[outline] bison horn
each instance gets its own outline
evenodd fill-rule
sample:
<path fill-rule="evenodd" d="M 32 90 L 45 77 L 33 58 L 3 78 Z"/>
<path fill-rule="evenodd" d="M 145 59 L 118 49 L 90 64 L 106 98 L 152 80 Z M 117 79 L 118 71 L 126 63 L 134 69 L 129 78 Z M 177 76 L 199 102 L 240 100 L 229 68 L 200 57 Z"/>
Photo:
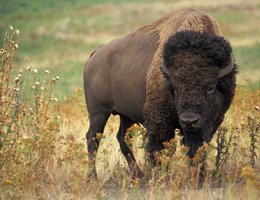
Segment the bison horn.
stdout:
<path fill-rule="evenodd" d="M 234 67 L 234 63 L 233 58 L 231 55 L 230 61 L 228 65 L 229 66 L 227 66 L 223 69 L 220 70 L 219 73 L 218 77 L 221 78 L 225 76 L 231 72 L 232 72 L 232 71 Z"/>
<path fill-rule="evenodd" d="M 169 75 L 169 71 L 166 67 L 166 66 L 163 58 L 162 60 L 162 70 L 168 77 Z"/>

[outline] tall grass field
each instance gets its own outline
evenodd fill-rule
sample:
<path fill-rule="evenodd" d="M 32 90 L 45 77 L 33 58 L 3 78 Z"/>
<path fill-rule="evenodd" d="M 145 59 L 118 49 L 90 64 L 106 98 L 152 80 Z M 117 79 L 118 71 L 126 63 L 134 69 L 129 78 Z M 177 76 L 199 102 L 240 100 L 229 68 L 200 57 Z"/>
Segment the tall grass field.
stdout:
<path fill-rule="evenodd" d="M 0 199 L 147 199 L 225 199 L 258 200 L 260 195 L 260 53 L 260 2 L 256 0 L 221 0 L 217 1 L 205 0 L 186 1 L 174 0 L 136 0 L 132 1 L 122 0 L 62 0 L 58 1 L 8 0 L 0 0 L 0 161 Z M 145 128 L 137 123 L 127 130 L 126 139 L 145 175 L 145 179 L 132 179 L 125 159 L 121 152 L 115 135 L 119 127 L 119 120 L 117 116 L 111 116 L 106 126 L 101 142 L 96 161 L 97 181 L 89 176 L 92 164 L 88 159 L 85 137 L 89 124 L 83 91 L 83 68 L 90 54 L 99 46 L 135 30 L 140 27 L 157 19 L 167 13 L 182 8 L 192 8 L 205 11 L 216 18 L 225 36 L 233 46 L 234 55 L 239 66 L 236 95 L 231 107 L 226 114 L 224 121 L 215 134 L 213 140 L 199 149 L 192 161 L 186 156 L 188 149 L 180 144 L 181 137 L 176 129 L 176 138 L 164 144 L 165 149 L 156 154 L 156 160 L 162 164 L 156 168 L 149 167 L 145 159 L 144 143 Z M 204 167 L 204 183 L 202 188 L 197 187 L 202 164 Z"/>

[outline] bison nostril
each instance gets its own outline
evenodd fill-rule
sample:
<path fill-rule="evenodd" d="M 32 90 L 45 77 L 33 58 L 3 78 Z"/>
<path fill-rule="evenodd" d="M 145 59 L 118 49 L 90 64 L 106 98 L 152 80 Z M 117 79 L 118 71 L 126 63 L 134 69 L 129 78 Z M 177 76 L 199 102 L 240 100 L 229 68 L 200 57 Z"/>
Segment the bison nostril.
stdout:
<path fill-rule="evenodd" d="M 192 128 L 196 128 L 198 123 L 199 122 L 201 118 L 200 115 L 199 115 L 195 113 L 184 113 L 179 116 L 179 117 L 181 124 L 185 125 L 186 126 L 190 126 Z"/>

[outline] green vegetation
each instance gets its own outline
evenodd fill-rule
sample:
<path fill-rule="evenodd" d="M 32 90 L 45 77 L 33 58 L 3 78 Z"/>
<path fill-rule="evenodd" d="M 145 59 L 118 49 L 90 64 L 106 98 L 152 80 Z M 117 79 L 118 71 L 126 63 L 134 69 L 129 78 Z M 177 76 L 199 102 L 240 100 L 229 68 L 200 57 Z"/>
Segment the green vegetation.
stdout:
<path fill-rule="evenodd" d="M 240 70 L 257 69 L 259 70 L 259 58 L 260 47 L 260 43 L 256 43 L 253 45 L 242 46 L 236 47 L 234 49 L 234 53 L 237 57 L 237 60 L 239 64 L 240 68 Z"/>
<path fill-rule="evenodd" d="M 244 12 L 233 10 L 235 11 L 230 12 L 230 10 L 226 10 L 226 11 L 213 12 L 212 14 L 216 19 L 219 23 L 237 24 L 243 23 L 249 20 L 247 19 L 251 17 L 249 13 L 242 13 Z"/>
<path fill-rule="evenodd" d="M 260 153 L 259 149 L 260 111 L 259 105 L 260 89 L 260 37 L 259 20 L 260 6 L 258 0 L 249 0 L 245 3 L 237 4 L 235 0 L 219 0 L 217 5 L 207 0 L 189 1 L 177 1 L 135 0 L 130 2 L 126 0 L 62 0 L 58 1 L 48 0 L 43 1 L 25 0 L 0 0 L 0 11 L 1 15 L 0 26 L 0 141 L 0 199 L 195 199 L 257 199 L 260 190 L 259 159 Z M 126 162 L 121 153 L 115 135 L 118 128 L 118 119 L 115 115 L 109 118 L 97 156 L 97 170 L 100 180 L 93 180 L 88 177 L 89 162 L 86 155 L 85 132 L 89 124 L 82 89 L 82 75 L 83 67 L 91 52 L 99 46 L 117 37 L 128 33 L 158 18 L 166 12 L 188 7 L 204 10 L 217 18 L 225 36 L 229 39 L 234 48 L 235 57 L 240 69 L 235 99 L 222 124 L 211 143 L 203 146 L 193 160 L 194 166 L 189 165 L 191 161 L 186 156 L 187 148 L 179 145 L 181 139 L 176 129 L 177 138 L 164 144 L 166 148 L 155 156 L 162 164 L 161 168 L 152 171 L 144 162 L 144 144 L 142 139 L 145 129 L 136 124 L 128 130 L 127 141 L 148 178 L 144 180 L 131 180 Z M 202 190 L 196 190 L 200 171 L 200 166 L 205 154 L 207 154 L 206 164 L 205 183 Z"/>
<path fill-rule="evenodd" d="M 52 69 L 53 74 L 59 74 L 62 79 L 62 84 L 57 85 L 58 91 L 58 96 L 63 98 L 72 94 L 75 88 L 82 88 L 82 69 L 90 54 L 97 47 L 119 36 L 129 33 L 142 26 L 158 18 L 169 11 L 185 7 L 180 1 L 153 1 L 154 5 L 145 0 L 139 1 L 115 0 L 108 1 L 102 0 L 97 1 L 91 0 L 78 0 L 74 1 L 70 0 L 54 1 L 49 0 L 43 1 L 13 0 L 12 1 L 2 0 L 0 4 L 1 19 L 0 24 L 0 47 L 7 29 L 11 25 L 20 30 L 19 43 L 19 49 L 17 54 L 16 61 L 19 66 L 30 65 L 39 69 Z M 194 7 L 210 13 L 219 21 L 224 34 L 231 42 L 234 47 L 234 53 L 241 70 L 239 77 L 239 83 L 246 84 L 255 89 L 259 89 L 259 70 L 260 60 L 257 54 L 259 51 L 259 39 L 260 31 L 258 28 L 259 21 L 257 18 L 259 12 L 259 8 L 254 1 L 246 6 L 244 5 L 227 6 L 221 1 L 219 7 L 213 9 L 201 0 L 201 7 L 198 3 Z M 31 61 L 24 63 L 24 57 L 29 57 Z M 249 72 L 254 68 L 254 73 Z"/>

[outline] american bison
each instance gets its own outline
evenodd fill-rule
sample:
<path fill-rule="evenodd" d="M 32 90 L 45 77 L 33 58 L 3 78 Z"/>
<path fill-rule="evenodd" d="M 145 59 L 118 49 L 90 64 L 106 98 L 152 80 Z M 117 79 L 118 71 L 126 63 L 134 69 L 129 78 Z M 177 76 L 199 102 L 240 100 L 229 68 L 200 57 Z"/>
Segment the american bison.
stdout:
<path fill-rule="evenodd" d="M 183 144 L 189 147 L 189 156 L 193 157 L 199 147 L 205 142 L 209 142 L 220 124 L 233 99 L 235 91 L 237 67 L 234 61 L 231 47 L 228 41 L 221 36 L 221 32 L 215 19 L 203 12 L 190 9 L 185 9 L 170 13 L 156 21 L 137 30 L 123 37 L 114 40 L 93 52 L 85 66 L 84 73 L 84 87 L 87 106 L 89 114 L 90 126 L 86 135 L 89 155 L 90 159 L 94 159 L 94 153 L 98 148 L 99 142 L 96 137 L 96 133 L 102 133 L 105 125 L 111 113 L 120 115 L 120 127 L 117 134 L 117 138 L 122 152 L 126 159 L 130 168 L 134 175 L 139 177 L 143 175 L 135 160 L 134 155 L 124 141 L 125 132 L 133 123 L 142 123 L 147 129 L 148 143 L 146 149 L 152 157 L 153 153 L 164 148 L 162 143 L 171 139 L 176 128 L 180 129 L 184 137 Z"/>

